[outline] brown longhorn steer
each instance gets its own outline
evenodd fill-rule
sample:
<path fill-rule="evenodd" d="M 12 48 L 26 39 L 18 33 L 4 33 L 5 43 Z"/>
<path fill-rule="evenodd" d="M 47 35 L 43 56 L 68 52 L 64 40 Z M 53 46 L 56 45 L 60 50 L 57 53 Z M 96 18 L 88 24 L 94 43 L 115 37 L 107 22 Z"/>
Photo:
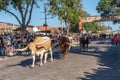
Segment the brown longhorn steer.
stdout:
<path fill-rule="evenodd" d="M 62 52 L 62 58 L 65 59 L 67 55 L 67 52 L 72 48 L 70 47 L 75 47 L 79 45 L 79 42 L 75 44 L 74 43 L 70 43 L 70 38 L 65 36 L 61 38 L 60 37 L 59 44 L 60 48 Z"/>
<path fill-rule="evenodd" d="M 62 52 L 62 56 L 64 60 L 65 59 L 67 54 L 67 50 L 69 49 L 70 45 L 70 41 L 68 37 L 62 37 L 59 41 L 60 48 Z"/>
<path fill-rule="evenodd" d="M 34 68 L 35 62 L 35 58 L 36 54 L 37 56 L 41 55 L 40 58 L 40 66 L 44 65 L 43 64 L 42 62 L 43 56 L 45 53 L 44 64 L 46 63 L 46 59 L 48 54 L 48 51 L 50 51 L 51 59 L 52 62 L 53 60 L 52 54 L 54 53 L 52 53 L 51 44 L 51 39 L 48 37 L 36 37 L 32 43 L 31 41 L 29 45 L 28 43 L 28 46 L 22 49 L 16 49 L 16 51 L 24 51 L 28 49 L 28 47 L 31 51 L 32 59 L 32 63 L 31 68 Z"/>

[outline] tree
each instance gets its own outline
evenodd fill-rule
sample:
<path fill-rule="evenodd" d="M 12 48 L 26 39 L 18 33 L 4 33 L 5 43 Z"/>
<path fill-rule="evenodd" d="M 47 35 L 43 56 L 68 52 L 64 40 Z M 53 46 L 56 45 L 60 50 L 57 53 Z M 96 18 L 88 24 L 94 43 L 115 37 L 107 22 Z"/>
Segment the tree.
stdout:
<path fill-rule="evenodd" d="M 33 9 L 34 5 L 39 6 L 37 4 L 37 0 L 0 0 L 0 10 L 3 11 L 4 11 L 10 14 L 15 17 L 18 22 L 22 28 L 22 32 L 23 32 L 22 36 L 24 37 L 25 33 L 24 35 L 26 28 L 30 22 Z"/>
<path fill-rule="evenodd" d="M 9 4 L 7 2 L 10 0 L 3 0 L 5 1 L 1 0 L 0 1 L 0 9 L 6 8 L 5 7 Z"/>
<path fill-rule="evenodd" d="M 101 16 L 107 17 L 112 16 L 120 15 L 120 0 L 100 0 L 100 2 L 98 4 L 97 8 L 96 8 L 99 14 L 100 12 Z"/>
<path fill-rule="evenodd" d="M 64 21 L 66 25 L 67 28 L 68 26 L 67 30 L 68 28 L 67 32 L 70 33 L 68 32 L 69 30 L 70 25 L 72 28 L 71 24 L 78 24 L 79 20 L 79 17 L 84 17 L 86 13 L 86 12 L 82 10 L 82 7 L 81 0 L 49 0 L 50 12 L 50 13 L 59 17 L 59 19 Z"/>
<path fill-rule="evenodd" d="M 106 26 L 98 24 L 99 23 L 93 22 L 89 23 L 88 21 L 88 23 L 84 23 L 83 25 L 87 32 L 90 31 L 95 32 L 93 33 L 97 33 L 99 31 L 106 30 L 107 29 Z"/>

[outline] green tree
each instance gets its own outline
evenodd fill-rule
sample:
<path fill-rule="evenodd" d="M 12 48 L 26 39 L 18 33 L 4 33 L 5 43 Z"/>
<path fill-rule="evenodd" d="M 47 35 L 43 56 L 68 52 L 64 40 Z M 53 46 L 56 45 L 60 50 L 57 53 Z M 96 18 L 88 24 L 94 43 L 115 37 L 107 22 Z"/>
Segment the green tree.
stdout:
<path fill-rule="evenodd" d="M 90 31 L 95 32 L 93 33 L 97 33 L 99 31 L 106 30 L 107 29 L 106 26 L 98 24 L 99 23 L 94 22 L 88 23 L 90 22 L 86 23 L 83 23 L 83 27 L 85 28 L 87 32 Z"/>
<path fill-rule="evenodd" d="M 70 26 L 73 27 L 70 25 L 74 24 L 78 24 L 79 20 L 79 17 L 84 17 L 86 13 L 86 12 L 82 10 L 82 7 L 81 0 L 49 0 L 50 12 L 50 13 L 59 17 L 59 19 L 64 21 L 68 30 L 67 31 L 69 34 L 69 31 Z"/>
<path fill-rule="evenodd" d="M 22 34 L 24 38 L 24 35 L 26 28 L 30 22 L 32 15 L 31 17 L 34 5 L 39 6 L 37 4 L 37 0 L 0 0 L 0 10 L 3 11 L 4 11 L 10 14 L 15 17 L 18 22 L 22 28 L 22 30 L 23 34 Z"/>
<path fill-rule="evenodd" d="M 100 12 L 101 16 L 107 17 L 116 15 L 120 15 L 120 0 L 100 0 L 100 2 L 99 2 L 97 7 L 96 8 L 99 14 Z"/>
<path fill-rule="evenodd" d="M 0 9 L 6 8 L 8 4 L 8 1 L 10 0 L 0 0 Z"/>

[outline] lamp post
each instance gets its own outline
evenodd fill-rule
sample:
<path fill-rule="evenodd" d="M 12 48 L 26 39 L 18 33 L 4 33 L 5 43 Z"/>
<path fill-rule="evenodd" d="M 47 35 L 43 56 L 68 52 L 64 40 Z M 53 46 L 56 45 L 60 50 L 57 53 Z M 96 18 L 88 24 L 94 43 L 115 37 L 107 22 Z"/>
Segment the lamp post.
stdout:
<path fill-rule="evenodd" d="M 42 25 L 45 26 L 46 34 L 47 36 L 47 4 L 45 2 L 44 7 L 45 19 L 45 23 Z"/>

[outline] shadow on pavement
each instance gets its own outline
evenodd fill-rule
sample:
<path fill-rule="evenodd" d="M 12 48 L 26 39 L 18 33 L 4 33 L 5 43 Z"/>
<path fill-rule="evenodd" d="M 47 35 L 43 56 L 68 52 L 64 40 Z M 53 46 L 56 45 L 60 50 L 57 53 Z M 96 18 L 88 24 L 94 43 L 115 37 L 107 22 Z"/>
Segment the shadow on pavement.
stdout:
<path fill-rule="evenodd" d="M 107 44 L 105 45 L 110 44 L 111 44 L 111 42 L 99 42 L 96 44 Z"/>
<path fill-rule="evenodd" d="M 30 67 L 30 66 L 32 62 L 32 58 L 24 60 L 17 64 L 9 65 L 6 66 L 6 68 L 17 66 L 19 65 L 25 67 Z M 36 59 L 35 63 L 36 62 L 36 63 L 39 62 L 39 59 Z M 35 64 L 35 65 L 36 65 L 37 64 Z"/>
<path fill-rule="evenodd" d="M 96 47 L 91 46 L 90 48 L 92 48 L 90 49 L 94 48 L 94 51 L 85 52 L 81 52 L 80 55 L 86 55 L 93 56 L 97 57 L 98 64 L 97 65 L 101 66 L 97 69 L 92 69 L 93 71 L 93 73 L 90 73 L 86 71 L 87 72 L 84 72 L 85 77 L 84 78 L 78 77 L 77 76 L 77 80 L 120 80 L 120 47 L 110 46 L 112 47 L 108 46 L 104 46 L 102 47 L 107 48 L 103 51 L 98 50 L 101 48 L 96 46 Z M 99 43 L 101 42 L 97 43 L 98 44 L 105 44 L 105 42 Z"/>
<path fill-rule="evenodd" d="M 20 53 L 15 56 L 20 56 L 28 58 L 24 60 L 17 64 L 11 65 L 7 65 L 6 68 L 7 68 L 20 65 L 21 66 L 26 67 L 30 67 L 30 66 L 32 62 L 32 56 L 30 55 L 22 54 Z M 53 59 L 61 59 L 61 52 L 60 51 L 58 52 L 54 52 L 53 55 Z M 40 57 L 38 56 L 36 56 L 35 65 L 39 65 L 40 59 Z M 50 58 L 50 54 L 48 54 L 47 62 L 51 61 L 49 60 Z M 44 58 L 43 56 L 43 60 L 44 62 Z"/>
<path fill-rule="evenodd" d="M 79 52 L 81 53 L 77 52 L 80 50 L 72 50 L 70 54 L 75 54 L 84 55 L 93 56 L 97 58 L 97 62 L 100 67 L 98 69 L 94 69 L 93 67 L 92 71 L 93 71 L 92 73 L 85 71 L 87 72 L 84 72 L 85 77 L 84 78 L 82 77 L 76 76 L 76 80 L 120 80 L 120 47 L 116 47 L 114 46 L 110 47 L 109 45 L 107 46 L 95 46 L 93 45 L 88 48 L 92 51 L 84 52 Z M 11 67 L 19 65 L 25 67 L 30 65 L 32 61 L 32 57 L 28 58 L 27 59 L 20 62 L 19 64 L 9 65 L 6 67 Z M 53 53 L 54 60 L 55 59 L 60 59 L 61 52 L 57 52 Z M 99 42 L 96 44 L 103 44 L 105 45 L 109 43 L 107 42 L 108 43 L 104 42 Z M 39 58 L 36 59 L 36 65 L 39 61 Z M 100 50 L 103 49 L 105 50 Z M 49 60 L 49 57 L 48 58 Z"/>

